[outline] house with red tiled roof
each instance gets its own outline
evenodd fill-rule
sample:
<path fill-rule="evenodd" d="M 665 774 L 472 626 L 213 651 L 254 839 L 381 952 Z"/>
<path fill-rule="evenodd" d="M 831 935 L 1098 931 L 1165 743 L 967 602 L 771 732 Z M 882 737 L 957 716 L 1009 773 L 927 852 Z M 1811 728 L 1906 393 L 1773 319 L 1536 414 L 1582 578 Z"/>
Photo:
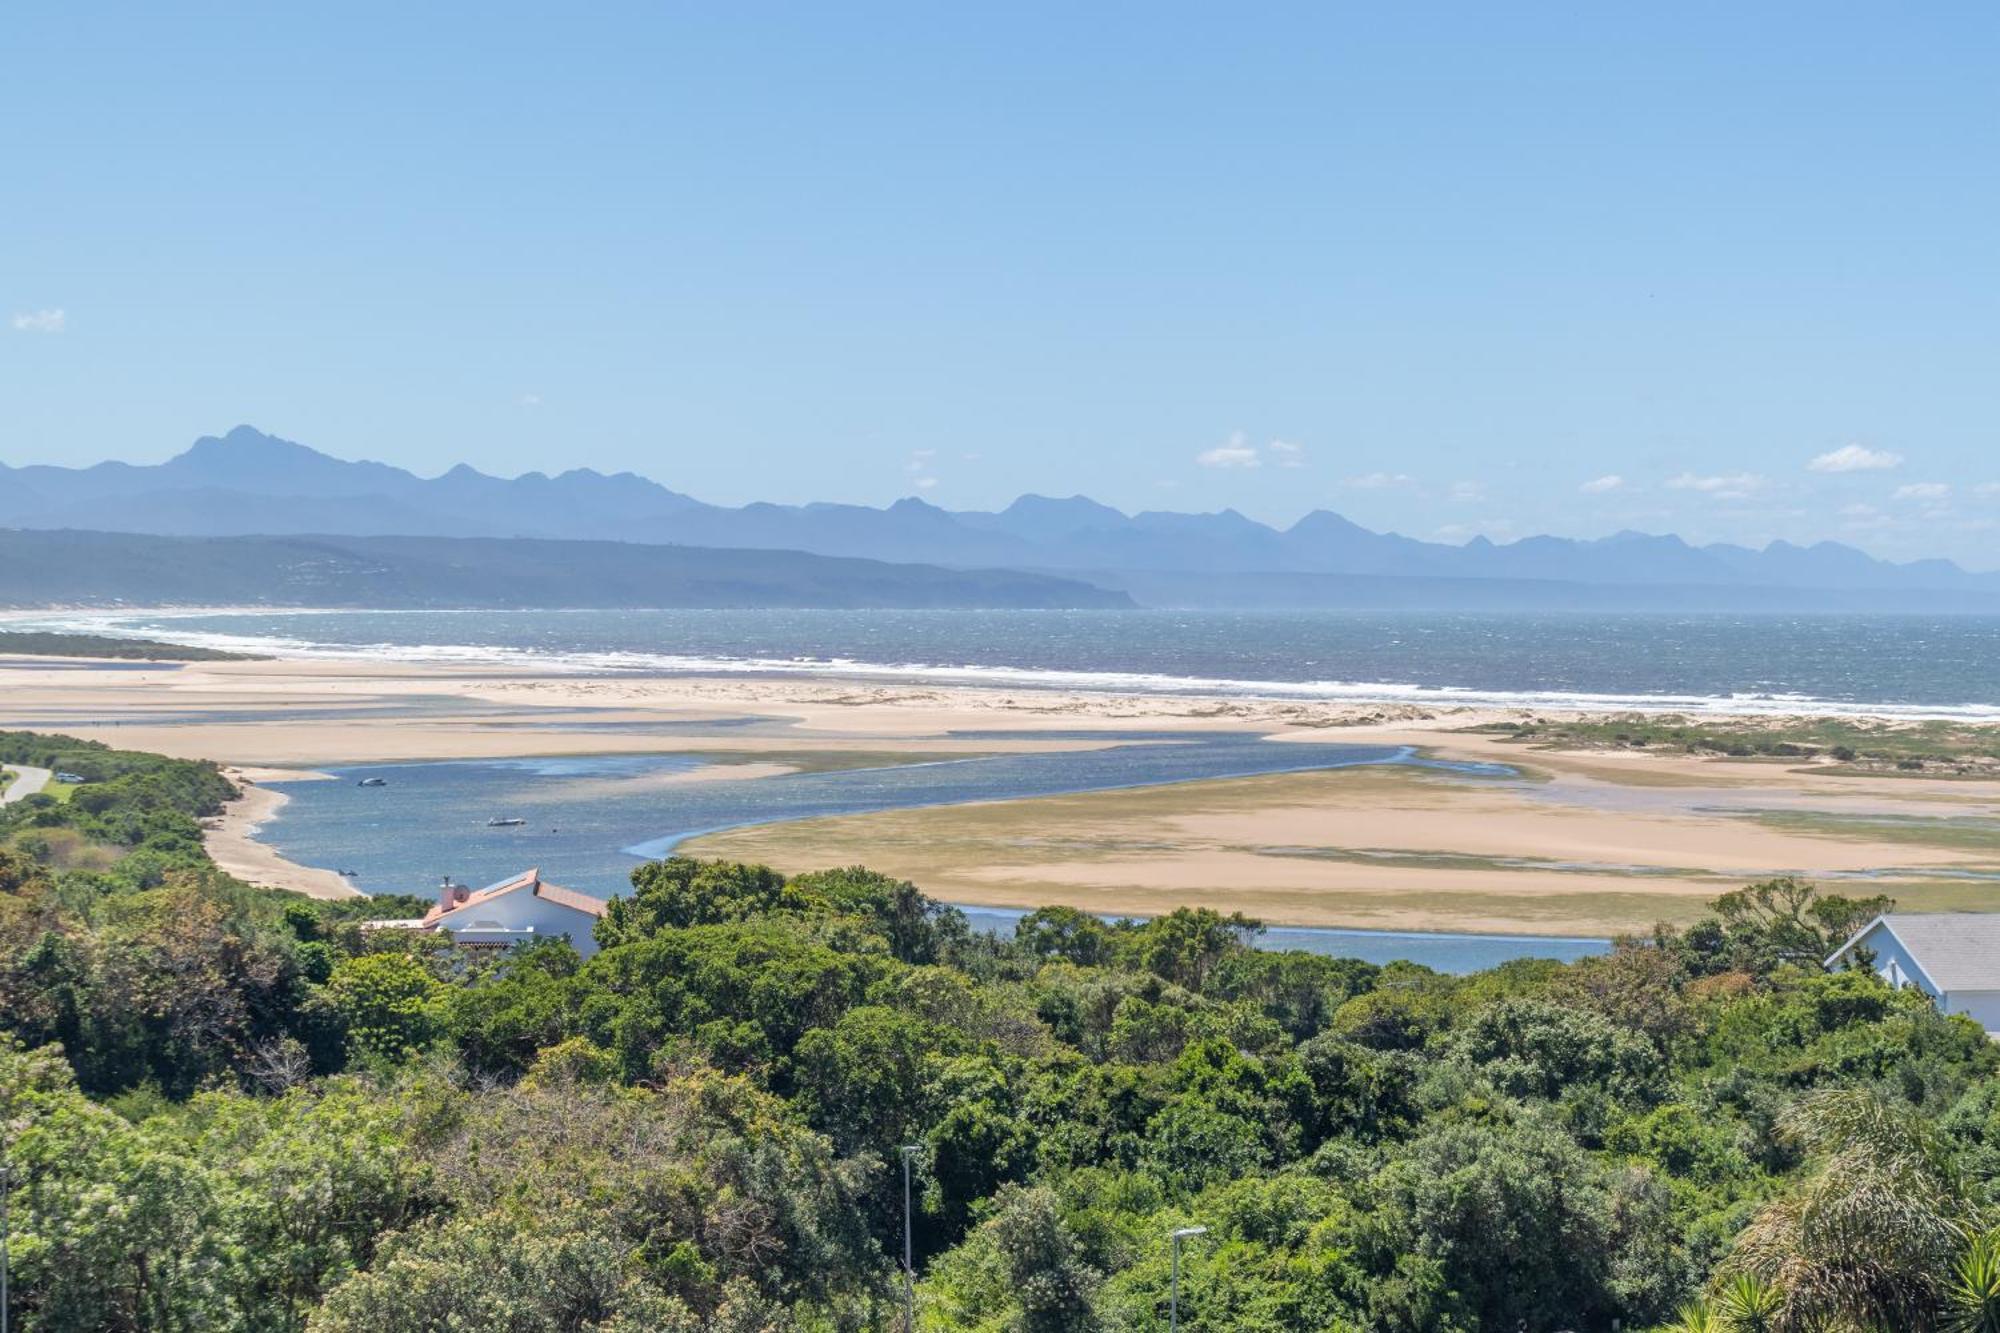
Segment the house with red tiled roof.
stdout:
<path fill-rule="evenodd" d="M 446 880 L 439 890 L 439 901 L 420 920 L 371 922 L 377 927 L 399 927 L 446 932 L 457 946 L 469 949 L 499 949 L 558 936 L 565 937 L 586 959 L 597 950 L 592 929 L 606 911 L 605 900 L 543 881 L 536 867 L 478 890 Z"/>

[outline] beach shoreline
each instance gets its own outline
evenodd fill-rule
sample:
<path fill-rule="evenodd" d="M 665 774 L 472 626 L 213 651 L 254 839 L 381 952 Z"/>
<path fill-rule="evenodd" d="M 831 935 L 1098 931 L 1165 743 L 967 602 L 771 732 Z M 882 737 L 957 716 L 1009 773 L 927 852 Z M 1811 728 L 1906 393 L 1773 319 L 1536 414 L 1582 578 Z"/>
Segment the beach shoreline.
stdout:
<path fill-rule="evenodd" d="M 869 682 L 801 677 L 599 675 L 319 658 L 194 663 L 110 670 L 11 664 L 1 723 L 226 764 L 245 775 L 244 793 L 206 833 L 218 865 L 246 880 L 327 898 L 356 892 L 329 867 L 296 866 L 257 836 L 285 801 L 262 784 L 352 764 L 625 754 L 683 754 L 714 760 L 706 774 L 654 779 L 664 799 L 682 781 L 754 780 L 862 754 L 914 759 L 1099 748 L 1143 734 L 1228 730 L 1272 739 L 1415 747 L 1443 759 L 1515 765 L 1533 777 L 1504 791 L 1449 783 L 1362 793 L 1364 779 L 1318 788 L 1303 778 L 1245 804 L 1214 779 L 1175 785 L 1142 803 L 1160 846 L 1134 853 L 1116 823 L 1089 811 L 1095 794 L 932 810 L 843 817 L 815 825 L 816 848 L 796 825 L 769 825 L 689 841 L 690 852 L 766 856 L 783 869 L 865 860 L 948 900 L 1013 907 L 1055 902 L 1144 915 L 1184 904 L 1245 911 L 1276 925 L 1598 936 L 1688 915 L 1719 891 L 1783 867 L 1847 872 L 1901 866 L 1910 892 L 1972 902 L 1977 886 L 1938 895 L 1926 882 L 1983 863 L 1984 848 L 1934 848 L 1879 832 L 1884 820 L 1986 818 L 2000 812 L 2000 781 L 1843 773 L 1832 765 L 1613 748 L 1539 749 L 1488 728 L 1544 717 L 1538 710 Z M 1058 809 L 1074 824 L 1071 847 L 1014 824 Z M 1705 806 L 1731 804 L 1775 814 L 1717 814 Z M 876 837 L 900 818 L 910 828 Z"/>
<path fill-rule="evenodd" d="M 312 898 L 332 900 L 365 896 L 334 870 L 302 865 L 287 858 L 270 845 L 256 839 L 257 830 L 278 816 L 291 797 L 257 783 L 274 775 L 267 772 L 254 775 L 240 768 L 224 767 L 224 773 L 240 791 L 237 798 L 227 803 L 220 815 L 203 822 L 203 842 L 213 862 L 226 873 L 253 885 L 290 891 Z M 315 775 L 287 774 L 286 780 L 301 780 Z"/>

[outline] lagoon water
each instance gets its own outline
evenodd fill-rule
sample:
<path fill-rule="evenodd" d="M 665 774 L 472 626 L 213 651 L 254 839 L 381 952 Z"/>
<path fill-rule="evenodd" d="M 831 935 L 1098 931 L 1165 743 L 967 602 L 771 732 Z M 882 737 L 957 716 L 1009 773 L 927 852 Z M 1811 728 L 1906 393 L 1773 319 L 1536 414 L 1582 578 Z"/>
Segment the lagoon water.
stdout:
<path fill-rule="evenodd" d="M 1363 764 L 1436 764 L 1392 747 L 1267 741 L 1235 733 L 1179 734 L 1168 739 L 1135 732 L 1121 745 L 1094 751 L 994 755 L 879 768 L 796 774 L 743 781 L 661 783 L 657 779 L 704 763 L 688 755 L 630 755 L 369 765 L 333 769 L 335 779 L 275 784 L 293 799 L 260 836 L 297 861 L 352 872 L 352 881 L 367 891 L 429 894 L 440 876 L 483 885 L 535 865 L 569 886 L 609 897 L 625 889 L 633 866 L 699 832 L 777 820 Z M 1403 958 L 1450 971 L 1469 971 L 1517 957 L 1573 958 L 1602 950 L 1603 941 L 1497 936 L 1424 935 L 1275 928 L 1258 941 L 1263 947 L 1304 949 L 1383 961 Z M 970 909 L 976 926 L 1010 931 L 1018 914 L 996 909 Z M 1490 765 L 1442 765 L 1475 780 L 1510 781 L 1510 770 Z M 488 828 L 494 817 L 525 819 L 520 827 Z M 384 778 L 384 787 L 356 785 L 370 776 Z"/>
<path fill-rule="evenodd" d="M 529 864 L 542 864 L 572 887 L 607 896 L 622 890 L 638 861 L 668 855 L 678 843 L 697 834 L 753 824 L 924 806 L 1011 799 L 1204 779 L 1382 763 L 1437 764 L 1393 747 L 1266 741 L 1249 734 L 1219 732 L 1160 739 L 1146 733 L 1126 734 L 1125 743 L 1095 750 L 998 754 L 730 781 L 660 783 L 657 778 L 698 768 L 707 761 L 696 756 L 651 754 L 402 763 L 332 768 L 335 779 L 274 784 L 293 798 L 262 835 L 287 855 L 306 863 L 355 872 L 354 883 L 370 892 L 425 892 L 445 873 L 474 884 L 497 880 Z M 1469 775 L 1504 780 L 1511 771 L 1495 765 L 1446 765 Z M 519 828 L 490 828 L 488 818 L 525 819 Z M 363 788 L 358 782 L 376 776 L 387 785 Z"/>

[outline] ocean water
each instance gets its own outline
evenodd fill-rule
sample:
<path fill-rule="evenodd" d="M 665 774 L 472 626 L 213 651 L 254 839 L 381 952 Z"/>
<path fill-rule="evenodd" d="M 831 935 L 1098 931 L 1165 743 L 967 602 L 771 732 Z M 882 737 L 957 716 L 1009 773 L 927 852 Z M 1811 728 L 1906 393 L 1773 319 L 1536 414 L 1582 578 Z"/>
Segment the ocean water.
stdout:
<path fill-rule="evenodd" d="M 1489 703 L 1536 707 L 1872 714 L 1903 717 L 2000 718 L 2000 616 L 1355 613 L 1351 612 L 979 611 L 768 611 L 271 612 L 48 615 L 30 623 L 275 653 L 593 671 L 833 674 L 856 678 L 1112 691 L 1191 691 L 1315 699 Z"/>
<path fill-rule="evenodd" d="M 629 755 L 387 764 L 338 768 L 331 779 L 272 784 L 292 798 L 259 835 L 294 860 L 347 872 L 354 884 L 370 892 L 430 893 L 443 875 L 479 886 L 536 865 L 557 882 L 607 897 L 627 890 L 632 868 L 702 831 L 782 820 L 1255 774 L 1371 764 L 1409 764 L 1449 769 L 1471 780 L 1510 781 L 1512 771 L 1497 765 L 1441 764 L 1393 747 L 1263 741 L 1251 734 L 1174 734 L 1169 741 L 1134 732 L 1120 745 L 1090 752 L 993 755 L 896 766 L 716 782 L 663 782 L 707 762 L 691 755 Z M 1447 971 L 1471 971 L 1516 957 L 1576 958 L 1605 948 L 1601 940 L 1273 928 L 1257 941 L 1261 947 L 1299 949 L 1384 962 L 1405 958 Z M 975 927 L 1010 932 L 1019 912 L 969 907 Z M 523 818 L 519 827 L 489 828 L 489 818 Z M 358 786 L 370 777 L 384 778 L 384 787 Z"/>

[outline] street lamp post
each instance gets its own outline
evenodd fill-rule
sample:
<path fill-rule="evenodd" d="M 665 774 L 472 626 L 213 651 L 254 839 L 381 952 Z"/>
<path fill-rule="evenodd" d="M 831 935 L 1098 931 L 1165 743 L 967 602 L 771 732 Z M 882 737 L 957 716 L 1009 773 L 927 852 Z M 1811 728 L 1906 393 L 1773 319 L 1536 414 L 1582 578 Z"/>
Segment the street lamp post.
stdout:
<path fill-rule="evenodd" d="M 1208 1228 L 1204 1226 L 1191 1226 L 1174 1230 L 1171 1234 L 1172 1249 L 1170 1300 L 1170 1333 L 1178 1333 L 1178 1295 L 1180 1280 L 1180 1261 L 1182 1244 L 1186 1239 L 1206 1234 Z"/>
<path fill-rule="evenodd" d="M 914 1333 L 914 1302 L 912 1244 L 912 1193 L 911 1189 L 912 1159 L 921 1149 L 921 1145 L 905 1145 L 900 1148 L 903 1172 L 904 1212 L 904 1241 L 905 1333 Z"/>
<path fill-rule="evenodd" d="M 9 1209 L 12 1178 L 11 1166 L 0 1162 L 0 1333 L 8 1333 L 10 1316 L 9 1263 L 8 1249 L 10 1237 Z"/>

